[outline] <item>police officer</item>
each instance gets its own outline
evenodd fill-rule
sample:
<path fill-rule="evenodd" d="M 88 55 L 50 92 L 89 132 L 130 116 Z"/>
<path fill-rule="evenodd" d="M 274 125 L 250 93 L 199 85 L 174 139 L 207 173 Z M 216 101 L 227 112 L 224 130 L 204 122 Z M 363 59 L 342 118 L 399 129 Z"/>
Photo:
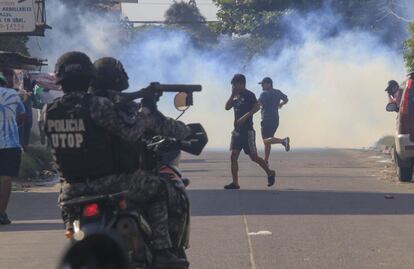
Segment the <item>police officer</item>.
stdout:
<path fill-rule="evenodd" d="M 185 267 L 186 261 L 178 258 L 170 252 L 171 242 L 168 232 L 168 215 L 166 205 L 166 198 L 159 178 L 138 169 L 132 173 L 118 173 L 111 145 L 111 137 L 116 136 L 131 142 L 137 141 L 147 129 L 182 140 L 190 134 L 188 128 L 183 124 L 161 116 L 160 113 L 149 114 L 138 119 L 133 123 L 126 125 L 116 112 L 113 104 L 109 99 L 88 94 L 87 90 L 95 74 L 95 69 L 88 56 L 80 52 L 67 52 L 58 59 L 55 69 L 57 84 L 61 85 L 64 95 L 48 105 L 45 122 L 45 131 L 51 143 L 53 155 L 64 180 L 62 184 L 59 200 L 61 202 L 83 195 L 105 194 L 129 190 L 130 200 L 135 202 L 148 204 L 148 218 L 153 230 L 152 246 L 155 251 L 155 268 L 164 268 L 170 266 L 176 268 Z M 63 215 L 65 223 L 69 222 L 67 213 L 63 207 Z"/>
<path fill-rule="evenodd" d="M 97 74 L 91 84 L 90 92 L 96 95 L 105 96 L 115 102 L 120 93 L 129 87 L 128 76 L 121 62 L 115 58 L 109 57 L 103 57 L 94 62 L 94 66 Z M 168 194 L 168 207 L 169 231 L 174 251 L 182 257 L 186 257 L 181 247 L 188 242 L 182 242 L 184 235 L 184 231 L 188 221 L 185 213 L 189 214 L 189 205 L 187 197 L 184 190 L 170 181 L 165 181 Z M 136 170 L 140 164 L 142 169 L 146 169 L 145 161 L 145 147 L 143 144 L 133 143 L 120 139 L 116 138 L 112 140 L 115 156 L 117 156 L 117 168 L 123 173 Z M 117 106 L 117 112 L 127 125 L 135 121 L 137 117 L 146 116 L 139 112 L 140 105 L 132 101 L 127 103 Z M 145 92 L 142 96 L 145 97 Z"/>
<path fill-rule="evenodd" d="M 97 60 L 94 64 L 96 74 L 94 79 L 91 81 L 90 93 L 99 96 L 106 97 L 115 103 L 123 90 L 129 89 L 129 78 L 121 62 L 114 58 L 110 57 L 105 57 Z M 116 136 L 111 140 L 114 154 L 115 154 L 116 168 L 120 173 L 131 172 L 136 170 L 140 161 L 140 143 L 131 143 Z M 141 108 L 138 103 L 132 101 L 116 106 L 116 112 L 126 125 L 133 125 L 138 117 L 146 117 L 146 115 L 138 112 Z"/>

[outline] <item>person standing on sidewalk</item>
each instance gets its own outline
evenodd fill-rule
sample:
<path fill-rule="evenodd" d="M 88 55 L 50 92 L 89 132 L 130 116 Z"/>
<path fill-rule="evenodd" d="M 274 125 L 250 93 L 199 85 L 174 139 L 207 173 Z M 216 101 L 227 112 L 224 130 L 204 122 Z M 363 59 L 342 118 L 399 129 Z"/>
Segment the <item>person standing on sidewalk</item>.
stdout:
<path fill-rule="evenodd" d="M 258 102 L 254 93 L 246 89 L 246 79 L 244 75 L 240 74 L 235 74 L 231 82 L 232 86 L 232 93 L 225 106 L 226 110 L 234 109 L 235 120 L 234 123 L 234 130 L 232 134 L 230 150 L 231 150 L 231 169 L 233 182 L 223 187 L 226 189 L 240 189 L 238 178 L 238 159 L 242 148 L 246 154 L 249 155 L 250 159 L 260 165 L 267 174 L 268 178 L 268 187 L 274 185 L 275 181 L 275 170 L 270 170 L 264 159 L 258 156 L 255 141 L 255 132 L 253 126 L 253 115 L 260 110 L 260 105 Z"/>
<path fill-rule="evenodd" d="M 25 113 L 25 108 L 17 92 L 13 89 L 7 88 L 7 81 L 4 75 L 0 72 L 0 225 L 11 224 L 6 212 L 11 192 L 12 178 L 18 176 L 21 160 L 21 146 L 19 140 L 19 135 L 17 123 L 17 117 L 19 117 Z"/>
<path fill-rule="evenodd" d="M 270 77 L 266 77 L 260 82 L 258 83 L 262 85 L 263 91 L 259 98 L 259 102 L 261 106 L 261 128 L 262 138 L 264 143 L 265 149 L 265 160 L 268 164 L 272 144 L 282 144 L 285 148 L 286 152 L 290 150 L 290 138 L 288 137 L 282 139 L 274 137 L 274 136 L 279 125 L 279 114 L 278 110 L 288 103 L 288 97 L 279 90 L 273 88 L 273 82 Z"/>
<path fill-rule="evenodd" d="M 36 101 L 36 105 L 38 112 L 38 125 L 40 136 L 40 141 L 42 145 L 46 145 L 46 135 L 44 129 L 44 113 L 45 115 L 47 105 L 51 103 L 57 98 L 62 96 L 64 94 L 61 92 L 53 91 L 36 85 L 35 87 L 34 85 L 34 97 Z"/>

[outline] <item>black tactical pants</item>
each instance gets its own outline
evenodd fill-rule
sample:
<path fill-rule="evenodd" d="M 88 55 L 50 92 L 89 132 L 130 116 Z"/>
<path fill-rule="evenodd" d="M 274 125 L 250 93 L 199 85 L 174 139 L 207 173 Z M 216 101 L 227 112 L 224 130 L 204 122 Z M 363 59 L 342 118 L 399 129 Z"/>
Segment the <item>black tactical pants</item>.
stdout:
<path fill-rule="evenodd" d="M 174 181 L 168 180 L 165 180 L 167 188 L 168 198 L 168 214 L 169 232 L 172 243 L 174 248 L 188 247 L 189 243 L 189 229 L 185 229 L 189 225 L 190 211 L 189 204 L 189 200 L 185 190 L 184 186 L 177 186 Z"/>

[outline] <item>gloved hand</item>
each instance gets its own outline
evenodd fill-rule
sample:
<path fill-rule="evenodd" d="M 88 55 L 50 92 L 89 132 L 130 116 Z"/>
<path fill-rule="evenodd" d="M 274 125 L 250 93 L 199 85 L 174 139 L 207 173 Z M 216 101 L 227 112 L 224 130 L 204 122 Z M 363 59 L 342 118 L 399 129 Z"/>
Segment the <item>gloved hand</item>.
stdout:
<path fill-rule="evenodd" d="M 153 113 L 157 111 L 157 107 L 156 103 L 160 100 L 159 99 L 162 95 L 162 93 L 157 86 L 160 83 L 151 83 L 150 86 L 140 90 L 139 92 L 142 98 L 141 102 L 142 106 L 147 108 Z"/>
<path fill-rule="evenodd" d="M 158 100 L 161 95 L 162 97 L 162 93 L 159 88 L 156 87 L 156 85 L 151 85 L 147 87 L 140 90 L 139 91 L 140 98 L 159 98 L 155 100 L 159 101 Z"/>
<path fill-rule="evenodd" d="M 149 109 L 151 113 L 155 113 L 157 110 L 157 103 L 154 97 L 146 97 L 142 99 L 141 103 L 142 107 Z"/>
<path fill-rule="evenodd" d="M 147 110 L 148 111 L 158 120 L 163 120 L 166 118 L 157 108 L 157 100 L 155 100 L 159 98 L 143 98 L 141 101 L 141 109 Z"/>

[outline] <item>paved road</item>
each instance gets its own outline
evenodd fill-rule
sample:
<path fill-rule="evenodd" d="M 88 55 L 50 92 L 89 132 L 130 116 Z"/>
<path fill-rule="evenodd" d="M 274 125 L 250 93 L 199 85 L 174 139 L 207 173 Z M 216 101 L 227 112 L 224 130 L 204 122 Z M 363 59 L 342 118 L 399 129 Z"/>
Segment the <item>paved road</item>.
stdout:
<path fill-rule="evenodd" d="M 229 180 L 228 153 L 209 153 L 195 159 L 186 159 L 181 167 L 193 182 L 189 191 L 192 201 L 192 244 L 189 254 L 193 269 L 237 269 L 313 268 L 317 269 L 348 268 L 413 268 L 414 260 L 413 250 L 414 242 L 414 196 L 411 184 L 398 185 L 379 180 L 384 165 L 375 163 L 375 159 L 367 158 L 374 153 L 351 150 L 308 150 L 286 153 L 279 152 L 274 154 L 271 164 L 278 169 L 277 188 L 267 188 L 264 173 L 244 156 L 240 162 L 242 191 L 226 191 L 221 188 Z M 9 215 L 15 220 L 13 225 L 0 227 L 0 268 L 53 268 L 65 245 L 58 211 L 55 206 L 57 194 L 50 187 L 13 193 Z"/>

